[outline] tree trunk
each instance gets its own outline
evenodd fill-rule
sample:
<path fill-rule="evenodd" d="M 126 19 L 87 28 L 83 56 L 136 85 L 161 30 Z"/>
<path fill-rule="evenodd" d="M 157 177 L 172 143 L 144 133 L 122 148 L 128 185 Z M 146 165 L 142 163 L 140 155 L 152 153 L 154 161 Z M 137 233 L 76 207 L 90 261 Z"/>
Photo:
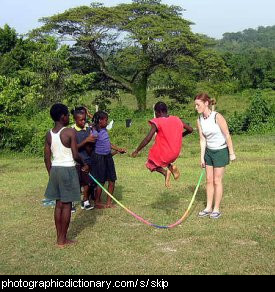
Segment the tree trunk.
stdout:
<path fill-rule="evenodd" d="M 138 110 L 141 111 L 145 111 L 146 109 L 147 88 L 148 80 L 148 75 L 145 73 L 138 77 L 132 85 L 132 92 L 135 97 L 136 97 Z"/>

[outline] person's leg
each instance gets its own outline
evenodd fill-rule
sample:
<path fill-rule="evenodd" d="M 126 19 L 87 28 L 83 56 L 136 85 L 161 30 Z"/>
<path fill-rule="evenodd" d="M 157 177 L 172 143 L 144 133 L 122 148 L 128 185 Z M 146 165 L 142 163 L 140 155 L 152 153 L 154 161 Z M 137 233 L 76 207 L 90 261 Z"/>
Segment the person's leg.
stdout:
<path fill-rule="evenodd" d="M 62 227 L 61 238 L 65 240 L 63 241 L 67 244 L 73 242 L 69 240 L 67 238 L 67 233 L 69 226 L 71 218 L 71 211 L 72 203 L 70 202 L 66 203 L 61 203 L 63 204 L 62 213 Z"/>
<path fill-rule="evenodd" d="M 214 207 L 213 212 L 219 212 L 220 203 L 222 198 L 223 192 L 223 182 L 222 182 L 225 170 L 225 167 L 217 167 L 219 168 L 214 168 Z"/>
<path fill-rule="evenodd" d="M 98 187 L 97 185 L 95 192 L 95 208 L 100 208 L 98 209 L 105 207 L 102 205 L 101 198 L 102 190 L 99 185 Z"/>
<path fill-rule="evenodd" d="M 175 180 L 176 180 L 180 177 L 180 173 L 176 165 L 170 164 L 169 163 L 168 168 L 171 172 Z"/>
<path fill-rule="evenodd" d="M 55 210 L 54 215 L 54 219 L 56 228 L 57 236 L 57 243 L 58 243 L 60 239 L 60 235 L 62 231 L 62 215 L 61 217 L 62 211 L 62 204 L 60 200 L 56 200 Z"/>
<path fill-rule="evenodd" d="M 165 185 L 168 189 L 171 186 L 170 181 L 171 171 L 168 169 L 166 170 L 161 167 L 157 167 L 156 169 L 155 167 L 155 171 L 156 171 L 162 174 L 163 176 L 164 174 L 165 180 Z"/>
<path fill-rule="evenodd" d="M 115 182 L 113 181 L 108 181 L 108 192 L 112 195 L 113 195 L 115 186 Z M 106 208 L 111 208 L 116 206 L 113 204 L 112 203 L 112 198 L 109 196 L 107 196 Z"/>
<path fill-rule="evenodd" d="M 206 183 L 207 201 L 207 205 L 205 209 L 207 211 L 212 211 L 213 202 L 214 194 L 214 170 L 213 166 L 206 165 L 206 177 L 207 185 Z"/>
<path fill-rule="evenodd" d="M 60 207 L 61 211 L 59 215 L 60 223 L 60 230 L 58 235 L 57 244 L 61 247 L 67 244 L 75 243 L 73 242 L 75 241 L 68 240 L 67 237 L 67 232 L 69 227 L 71 216 L 71 211 L 72 203 L 70 202 L 66 203 L 58 201 L 60 202 Z"/>
<path fill-rule="evenodd" d="M 94 208 L 90 203 L 89 199 L 90 195 L 90 190 L 89 185 L 84 185 L 83 188 L 83 200 L 81 208 L 85 210 L 90 210 Z"/>

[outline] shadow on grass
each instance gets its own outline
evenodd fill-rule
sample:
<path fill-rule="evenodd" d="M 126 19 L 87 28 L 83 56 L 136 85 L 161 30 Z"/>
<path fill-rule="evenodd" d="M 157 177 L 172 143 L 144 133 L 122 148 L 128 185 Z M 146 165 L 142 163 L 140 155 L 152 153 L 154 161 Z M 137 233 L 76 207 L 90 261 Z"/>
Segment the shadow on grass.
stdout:
<path fill-rule="evenodd" d="M 119 201 L 121 201 L 123 196 L 122 194 L 123 192 L 123 186 L 119 185 L 116 185 L 115 187 L 113 196 Z M 102 192 L 102 201 L 105 202 L 106 202 L 108 196 L 103 190 Z M 106 190 L 108 186 L 107 184 L 103 187 L 106 187 Z M 116 202 L 113 201 L 113 203 L 117 205 Z"/>
<path fill-rule="evenodd" d="M 179 196 L 171 193 L 172 192 L 162 192 L 158 198 L 155 202 L 151 204 L 152 209 L 158 209 L 166 211 L 177 208 L 177 207 L 179 204 Z"/>
<path fill-rule="evenodd" d="M 206 203 L 206 193 L 205 188 L 200 186 L 197 192 L 196 196 L 195 201 L 203 202 Z M 192 193 L 193 196 L 195 189 L 195 185 L 194 187 L 192 186 L 191 186 L 188 188 L 190 193 Z"/>
<path fill-rule="evenodd" d="M 95 209 L 91 210 L 87 210 L 89 211 L 82 210 L 73 215 L 72 214 L 70 226 L 68 233 L 68 237 L 73 239 L 77 237 L 78 233 L 79 234 L 87 228 L 89 228 L 96 224 L 97 218 L 99 216 L 101 216 L 105 214 L 103 213 L 109 209 Z M 122 193 L 123 187 L 121 186 L 116 186 L 114 193 L 115 192 L 114 196 L 119 202 L 122 198 Z M 103 196 L 104 190 L 102 193 L 102 201 L 106 203 L 107 196 L 105 193 Z M 78 205 L 79 210 L 80 209 L 80 205 Z"/>
<path fill-rule="evenodd" d="M 180 203 L 181 196 L 173 194 L 172 191 L 167 192 L 166 190 L 166 192 L 162 192 L 158 198 L 155 202 L 150 205 L 154 209 L 160 209 L 166 211 L 177 208 L 177 207 Z M 206 205 L 206 198 L 205 189 L 202 187 L 200 187 L 197 192 L 194 204 L 197 205 L 197 203 L 202 202 Z M 189 193 L 193 196 L 196 186 L 189 186 L 187 190 L 189 191 L 183 193 Z M 191 196 L 190 199 L 191 201 Z"/>
<path fill-rule="evenodd" d="M 80 212 L 73 215 L 72 216 L 70 226 L 68 233 L 68 237 L 73 239 L 77 237 L 77 235 L 87 228 L 89 228 L 95 225 L 97 216 L 103 215 L 101 210 L 91 210 L 87 211 L 85 210 L 81 210 Z"/>

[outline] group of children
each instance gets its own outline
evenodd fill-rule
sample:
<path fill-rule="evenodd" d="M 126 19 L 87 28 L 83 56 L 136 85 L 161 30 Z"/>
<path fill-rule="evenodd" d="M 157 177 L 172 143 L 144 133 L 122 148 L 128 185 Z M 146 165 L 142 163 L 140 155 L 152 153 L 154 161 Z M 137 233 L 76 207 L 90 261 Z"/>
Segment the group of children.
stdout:
<path fill-rule="evenodd" d="M 112 144 L 111 144 L 108 133 L 106 128 L 108 124 L 108 114 L 102 111 L 98 111 L 92 116 L 85 107 L 76 107 L 72 112 L 75 123 L 73 126 L 76 132 L 77 145 L 79 154 L 87 165 L 89 166 L 89 172 L 102 184 L 108 181 L 108 191 L 113 194 L 116 178 L 117 180 L 114 162 L 112 156 L 118 153 L 124 153 L 127 151 Z M 82 170 L 81 165 L 77 165 L 81 189 L 82 187 L 83 198 L 81 205 L 81 209 L 89 210 L 94 208 L 109 208 L 114 207 L 110 198 L 108 195 L 106 204 L 102 204 L 101 197 L 102 189 L 98 186 L 95 183 L 88 173 Z M 87 115 L 92 119 L 91 123 L 87 123 Z M 91 200 L 94 200 L 94 206 L 91 205 Z"/>
<path fill-rule="evenodd" d="M 55 124 L 54 128 L 47 133 L 45 144 L 45 164 L 49 174 L 49 182 L 45 193 L 45 197 L 52 200 L 56 200 L 56 205 L 54 218 L 57 232 L 57 243 L 60 248 L 73 242 L 67 239 L 67 231 L 69 226 L 72 202 L 80 200 L 80 188 L 82 188 L 83 196 L 83 200 L 81 204 L 82 209 L 89 210 L 93 208 L 90 202 L 93 198 L 95 208 L 110 208 L 114 206 L 110 197 L 108 195 L 106 204 L 102 204 L 101 197 L 102 189 L 96 185 L 89 175 L 89 171 L 101 184 L 108 182 L 108 192 L 113 194 L 116 180 L 117 179 L 113 157 L 116 153 L 126 153 L 126 149 L 117 147 L 110 142 L 108 132 L 106 128 L 108 124 L 108 114 L 102 111 L 98 111 L 92 116 L 85 107 L 76 107 L 72 112 L 75 123 L 72 128 L 67 128 L 69 121 L 69 112 L 67 107 L 62 104 L 56 104 L 51 107 L 50 113 Z M 131 156 L 136 157 L 141 150 L 150 142 L 156 133 L 155 142 L 149 153 L 148 160 L 146 164 L 147 168 L 151 171 L 156 171 L 162 174 L 165 178 L 165 186 L 170 188 L 170 176 L 173 175 L 174 179 L 178 179 L 180 174 L 178 168 L 172 164 L 178 157 L 180 153 L 182 142 L 182 137 L 188 134 L 192 133 L 193 129 L 178 118 L 174 116 L 169 116 L 166 104 L 162 102 L 158 102 L 154 107 L 156 118 L 150 120 L 151 130 Z M 92 117 L 92 122 L 88 125 L 87 121 L 87 116 Z"/>

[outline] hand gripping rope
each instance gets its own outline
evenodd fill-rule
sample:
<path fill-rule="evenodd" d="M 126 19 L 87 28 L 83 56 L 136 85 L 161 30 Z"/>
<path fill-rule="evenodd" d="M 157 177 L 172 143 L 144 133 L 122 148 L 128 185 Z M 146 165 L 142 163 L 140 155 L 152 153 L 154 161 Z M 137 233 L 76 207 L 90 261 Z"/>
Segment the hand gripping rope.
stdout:
<path fill-rule="evenodd" d="M 121 203 L 112 195 L 89 173 L 89 175 L 96 183 L 96 184 L 100 186 L 105 193 L 109 196 L 119 205 L 124 209 L 138 220 L 150 226 L 157 228 L 164 228 L 162 229 L 172 228 L 178 225 L 183 222 L 183 221 L 187 216 L 188 215 L 193 203 L 202 179 L 204 174 L 204 168 L 201 173 L 195 190 L 191 200 L 187 209 L 183 215 L 179 220 L 172 224 L 165 226 L 154 224 L 144 219 L 130 210 Z"/>

